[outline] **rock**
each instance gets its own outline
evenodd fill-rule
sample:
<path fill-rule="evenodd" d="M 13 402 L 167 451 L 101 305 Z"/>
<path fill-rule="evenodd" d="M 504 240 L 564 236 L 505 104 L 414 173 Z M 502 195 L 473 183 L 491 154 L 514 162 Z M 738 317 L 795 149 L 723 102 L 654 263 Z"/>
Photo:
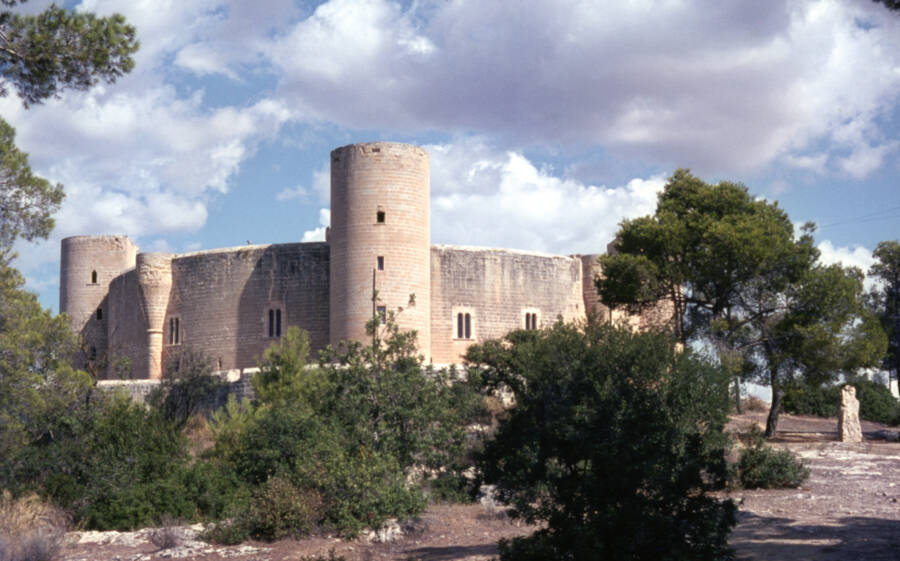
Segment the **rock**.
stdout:
<path fill-rule="evenodd" d="M 838 431 L 842 442 L 849 443 L 857 443 L 862 441 L 862 434 L 859 417 L 859 402 L 856 396 L 856 391 L 854 386 L 848 384 L 843 387 L 841 393 L 841 397 L 840 414 L 838 422 Z"/>

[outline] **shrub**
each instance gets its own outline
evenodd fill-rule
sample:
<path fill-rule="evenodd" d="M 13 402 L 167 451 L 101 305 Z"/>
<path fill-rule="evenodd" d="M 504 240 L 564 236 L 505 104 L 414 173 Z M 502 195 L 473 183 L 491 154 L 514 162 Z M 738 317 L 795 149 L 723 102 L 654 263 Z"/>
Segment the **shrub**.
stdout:
<path fill-rule="evenodd" d="M 832 386 L 812 386 L 797 380 L 786 387 L 783 405 L 785 411 L 793 414 L 835 417 L 839 414 L 840 402 L 840 390 L 843 384 Z M 856 387 L 860 408 L 860 419 L 889 424 L 897 424 L 900 420 L 900 404 L 887 387 L 882 384 L 863 378 L 851 378 L 846 382 Z"/>
<path fill-rule="evenodd" d="M 161 526 L 151 531 L 149 537 L 151 543 L 161 550 L 170 549 L 179 546 L 182 542 L 184 537 L 178 519 L 165 515 L 160 519 Z"/>
<path fill-rule="evenodd" d="M 167 357 L 166 366 L 160 386 L 151 396 L 150 401 L 152 405 L 160 410 L 164 417 L 178 428 L 183 428 L 191 417 L 201 412 L 208 413 L 215 407 L 216 401 L 225 385 L 221 378 L 213 374 L 212 360 L 204 354 L 189 347 L 185 348 Z"/>
<path fill-rule="evenodd" d="M 309 535 L 320 518 L 321 498 L 315 490 L 298 488 L 290 480 L 280 477 L 273 477 L 260 487 L 250 503 L 249 507 L 243 514 L 239 523 L 245 527 L 248 535 L 261 540 L 276 540 L 287 537 L 299 538 Z"/>
<path fill-rule="evenodd" d="M 727 477 L 725 424 L 729 403 L 727 374 L 687 350 L 678 353 L 671 338 L 655 333 L 635 333 L 591 320 L 580 326 L 558 323 L 548 330 L 512 332 L 503 339 L 470 347 L 466 358 L 483 377 L 486 394 L 507 387 L 514 395 L 516 404 L 500 422 L 496 436 L 488 441 L 478 463 L 485 483 L 495 484 L 498 500 L 513 507 L 512 517 L 544 522 L 545 527 L 528 537 L 502 543 L 501 559 L 710 559 L 728 557 L 727 536 L 735 521 L 733 503 L 716 499 L 706 492 L 724 487 Z"/>
<path fill-rule="evenodd" d="M 788 450 L 776 450 L 765 444 L 759 443 L 741 451 L 736 468 L 737 479 L 741 486 L 748 489 L 763 488 L 788 488 L 797 487 L 809 477 L 810 471 Z"/>
<path fill-rule="evenodd" d="M 0 494 L 0 561 L 50 561 L 56 558 L 61 548 L 65 531 L 69 523 L 68 516 L 60 509 L 41 500 L 37 495 L 31 494 L 15 499 L 7 490 Z"/>

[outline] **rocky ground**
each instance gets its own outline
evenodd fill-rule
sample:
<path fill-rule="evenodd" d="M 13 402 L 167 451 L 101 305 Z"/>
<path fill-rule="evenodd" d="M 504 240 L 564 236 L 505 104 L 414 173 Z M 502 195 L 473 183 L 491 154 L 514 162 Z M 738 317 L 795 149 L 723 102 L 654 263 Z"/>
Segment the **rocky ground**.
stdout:
<path fill-rule="evenodd" d="M 739 522 L 730 539 L 738 560 L 802 561 L 807 560 L 844 561 L 900 559 L 900 448 L 895 431 L 873 423 L 862 423 L 866 441 L 850 446 L 837 442 L 837 421 L 784 415 L 774 445 L 790 449 L 801 457 L 813 474 L 800 489 L 733 492 L 731 496 L 739 505 Z M 351 542 L 324 537 L 300 541 L 286 540 L 273 543 L 251 543 L 228 547 L 211 545 L 196 539 L 198 526 L 176 529 L 176 547 L 162 548 L 152 542 L 155 531 L 157 544 L 162 536 L 157 529 L 126 533 L 71 532 L 62 553 L 66 561 L 150 561 L 158 559 L 184 559 L 253 561 L 328 560 L 331 553 L 348 561 L 389 560 L 466 561 L 485 560 L 495 556 L 497 539 L 530 533 L 534 528 L 513 524 L 497 507 L 481 505 L 436 505 L 428 509 L 420 519 L 406 526 L 404 534 L 394 541 L 379 542 L 379 537 L 370 536 Z M 765 414 L 757 411 L 732 419 L 732 430 L 745 430 L 753 423 L 763 423 Z"/>

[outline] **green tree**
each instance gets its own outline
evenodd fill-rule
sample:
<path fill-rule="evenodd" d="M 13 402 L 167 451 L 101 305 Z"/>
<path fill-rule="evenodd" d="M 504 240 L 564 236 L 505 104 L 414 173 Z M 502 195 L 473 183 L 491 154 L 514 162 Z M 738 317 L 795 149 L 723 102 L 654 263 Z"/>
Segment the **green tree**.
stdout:
<path fill-rule="evenodd" d="M 484 482 L 494 484 L 500 501 L 513 506 L 512 516 L 546 525 L 529 537 L 502 543 L 501 559 L 624 560 L 727 559 L 727 536 L 735 522 L 733 504 L 706 494 L 725 485 L 727 436 L 723 432 L 728 406 L 728 375 L 688 351 L 678 352 L 673 338 L 657 333 L 636 333 L 592 319 L 580 326 L 559 323 L 543 331 L 514 331 L 502 339 L 470 347 L 466 358 L 489 392 L 501 389 L 511 391 L 516 402 L 486 445 L 479 464 Z"/>
<path fill-rule="evenodd" d="M 756 358 L 756 377 L 772 387 L 772 401 L 766 427 L 766 437 L 772 437 L 776 431 L 785 385 L 800 377 L 806 384 L 816 386 L 836 381 L 839 374 L 851 375 L 861 369 L 875 366 L 883 355 L 886 347 L 886 338 L 874 315 L 866 309 L 863 291 L 863 275 L 857 268 L 815 265 L 802 278 L 777 294 L 762 287 L 746 301 L 755 303 L 756 309 L 766 309 L 746 324 L 741 325 L 730 340 L 748 354 Z"/>
<path fill-rule="evenodd" d="M 64 317 L 55 317 L 42 308 L 33 294 L 24 290 L 24 280 L 18 271 L 0 262 L 0 458 L 8 458 L 28 443 L 55 438 L 54 429 L 62 423 L 76 405 L 86 399 L 87 393 L 92 386 L 91 378 L 86 373 L 73 370 L 67 360 L 77 347 L 76 339 Z"/>
<path fill-rule="evenodd" d="M 881 281 L 881 286 L 875 289 L 871 295 L 874 309 L 888 338 L 888 348 L 883 361 L 882 367 L 893 373 L 895 379 L 900 380 L 900 243 L 896 240 L 880 242 L 873 253 L 876 261 L 870 269 L 869 274 Z"/>
<path fill-rule="evenodd" d="M 742 307 L 746 293 L 763 286 L 777 293 L 800 278 L 817 256 L 810 235 L 795 239 L 793 226 L 788 217 L 776 204 L 754 199 L 743 185 L 730 182 L 709 184 L 680 168 L 669 180 L 659 197 L 656 214 L 623 222 L 616 238 L 615 253 L 601 257 L 603 277 L 597 280 L 601 301 L 612 307 L 621 307 L 639 313 L 665 299 L 673 304 L 673 328 L 676 336 L 683 344 L 700 338 L 712 343 L 723 362 L 731 366 L 736 376 L 743 372 L 744 355 L 735 354 L 724 330 L 712 331 L 711 326 L 723 322 L 732 330 L 755 317 Z M 735 397 L 739 407 L 739 384 L 735 378 Z"/>
<path fill-rule="evenodd" d="M 770 437 L 777 428 L 781 382 L 802 375 L 822 381 L 870 364 L 881 340 L 876 327 L 861 305 L 861 272 L 817 264 L 819 254 L 813 244 L 814 225 L 808 223 L 797 237 L 787 214 L 774 203 L 754 199 L 743 185 L 727 182 L 709 185 L 685 170 L 677 170 L 659 196 L 655 215 L 624 222 L 617 236 L 616 253 L 600 258 L 605 276 L 597 281 L 602 301 L 638 312 L 664 298 L 674 303 L 674 329 L 679 341 L 709 343 L 735 378 L 735 398 L 739 401 L 739 377 L 753 375 L 774 387 L 767 433 Z"/>
<path fill-rule="evenodd" d="M 139 47 L 134 30 L 119 14 L 101 18 L 87 12 L 75 12 L 52 5 L 36 15 L 15 14 L 7 8 L 0 12 L 0 96 L 6 96 L 14 88 L 26 107 L 58 95 L 65 89 L 84 90 L 101 81 L 112 82 L 133 68 L 134 62 L 131 56 Z M 0 118 L 0 260 L 8 262 L 12 258 L 11 248 L 16 239 L 32 240 L 46 237 L 53 228 L 52 214 L 58 209 L 63 197 L 62 187 L 32 174 L 26 155 L 14 146 L 14 129 Z M 0 4 L 9 8 L 28 0 L 0 0 Z"/>

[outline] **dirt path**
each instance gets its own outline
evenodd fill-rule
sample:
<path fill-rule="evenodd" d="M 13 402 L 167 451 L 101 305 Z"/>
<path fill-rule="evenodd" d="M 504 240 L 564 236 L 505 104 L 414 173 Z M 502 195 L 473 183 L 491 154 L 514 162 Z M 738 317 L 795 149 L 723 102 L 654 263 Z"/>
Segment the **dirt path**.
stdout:
<path fill-rule="evenodd" d="M 730 496 L 739 503 L 738 524 L 730 539 L 738 561 L 867 561 L 900 560 L 900 443 L 883 440 L 895 432 L 873 423 L 862 424 L 867 440 L 859 445 L 846 445 L 836 442 L 836 421 L 786 415 L 781 418 L 779 437 L 773 444 L 791 450 L 800 456 L 811 470 L 811 477 L 800 489 L 741 491 Z M 349 561 L 387 560 L 432 561 L 483 561 L 497 556 L 496 542 L 500 539 L 529 534 L 534 528 L 513 525 L 498 509 L 477 505 L 438 505 L 430 507 L 399 541 L 377 544 L 364 539 L 352 542 L 323 538 L 299 541 L 285 540 L 273 543 L 250 543 L 232 547 L 213 546 L 190 538 L 197 530 L 186 531 L 179 547 L 161 550 L 150 542 L 150 530 L 127 533 L 71 533 L 63 553 L 65 561 L 152 561 L 158 559 L 183 559 L 252 561 L 299 561 L 318 557 L 324 561 L 331 551 Z M 750 413 L 732 420 L 731 429 L 744 430 L 753 422 L 764 422 L 764 413 Z"/>
<path fill-rule="evenodd" d="M 800 489 L 743 491 L 731 495 L 739 504 L 739 522 L 730 539 L 738 560 L 830 561 L 883 560 L 900 560 L 900 443 L 881 440 L 893 432 L 878 424 L 863 422 L 866 442 L 854 445 L 838 443 L 836 421 L 784 415 L 779 424 L 779 436 L 773 444 L 795 452 L 811 470 L 811 476 Z M 733 425 L 746 425 L 752 420 L 764 422 L 764 413 L 745 415 Z"/>

